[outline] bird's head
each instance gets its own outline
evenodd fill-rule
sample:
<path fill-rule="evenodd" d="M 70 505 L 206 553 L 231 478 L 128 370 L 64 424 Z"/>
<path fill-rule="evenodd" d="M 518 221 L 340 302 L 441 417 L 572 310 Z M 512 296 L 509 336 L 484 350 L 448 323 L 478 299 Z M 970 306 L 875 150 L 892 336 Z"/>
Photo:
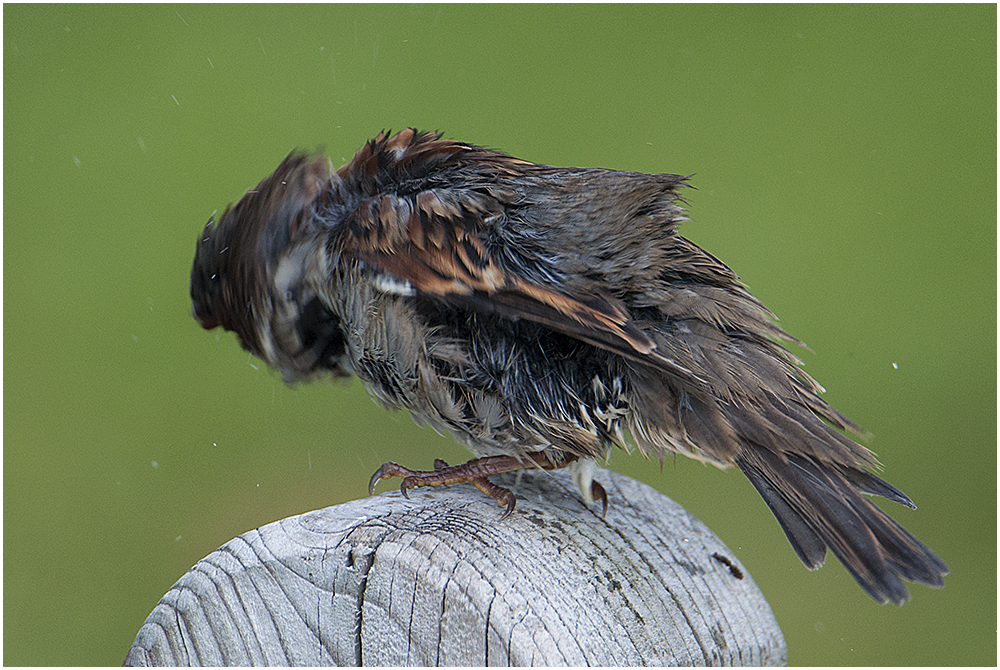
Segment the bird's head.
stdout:
<path fill-rule="evenodd" d="M 321 194 L 332 180 L 338 180 L 327 157 L 292 152 L 272 174 L 246 193 L 235 206 L 231 205 L 217 221 L 212 217 L 200 235 L 192 270 L 190 290 L 195 318 L 207 329 L 221 327 L 237 334 L 242 347 L 280 371 L 287 381 L 293 381 L 313 371 L 337 346 L 336 319 L 314 294 L 303 291 L 310 258 L 308 245 L 319 237 L 317 210 Z"/>

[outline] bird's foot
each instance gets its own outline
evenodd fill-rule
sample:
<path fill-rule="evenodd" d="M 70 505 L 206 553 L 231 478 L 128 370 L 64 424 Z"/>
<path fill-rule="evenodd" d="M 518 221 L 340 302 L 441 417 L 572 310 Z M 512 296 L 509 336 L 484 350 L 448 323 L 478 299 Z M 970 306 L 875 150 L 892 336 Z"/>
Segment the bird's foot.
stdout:
<path fill-rule="evenodd" d="M 533 453 L 520 458 L 509 456 L 491 456 L 474 459 L 457 466 L 450 466 L 442 459 L 434 459 L 434 471 L 414 471 L 393 462 L 384 463 L 373 475 L 369 484 L 369 495 L 373 494 L 375 486 L 380 480 L 395 477 L 403 478 L 399 490 L 407 498 L 409 489 L 421 487 L 433 487 L 458 483 L 469 483 L 485 494 L 494 498 L 498 504 L 506 508 L 500 519 L 504 519 L 512 513 L 516 504 L 516 498 L 510 490 L 492 483 L 487 476 L 536 468 L 550 470 L 565 467 L 567 462 L 554 464 L 541 453 Z M 602 485 L 592 480 L 590 487 L 592 500 L 601 500 L 605 515 L 607 510 L 607 497 Z"/>

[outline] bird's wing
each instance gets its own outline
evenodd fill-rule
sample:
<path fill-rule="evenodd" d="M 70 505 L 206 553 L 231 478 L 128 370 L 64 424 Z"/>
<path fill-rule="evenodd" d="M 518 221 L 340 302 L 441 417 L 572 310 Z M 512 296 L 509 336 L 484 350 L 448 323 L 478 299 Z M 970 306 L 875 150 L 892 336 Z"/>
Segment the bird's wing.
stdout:
<path fill-rule="evenodd" d="M 480 232 L 487 227 L 492 217 L 504 217 L 504 205 L 489 194 L 471 190 L 429 189 L 406 195 L 383 194 L 367 199 L 349 215 L 344 225 L 344 252 L 371 270 L 384 290 L 407 295 L 419 295 L 475 312 L 496 314 L 512 320 L 524 319 L 542 324 L 556 331 L 695 382 L 695 373 L 655 351 L 657 345 L 636 325 L 623 303 L 610 295 L 594 293 L 583 297 L 573 297 L 526 279 L 503 267 L 486 246 Z"/>

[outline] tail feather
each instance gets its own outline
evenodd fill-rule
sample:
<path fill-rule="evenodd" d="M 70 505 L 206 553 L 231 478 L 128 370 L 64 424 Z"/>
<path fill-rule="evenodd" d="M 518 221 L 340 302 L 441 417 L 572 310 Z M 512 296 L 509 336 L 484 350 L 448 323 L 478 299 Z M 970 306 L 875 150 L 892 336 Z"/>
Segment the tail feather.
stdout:
<path fill-rule="evenodd" d="M 823 563 L 826 547 L 830 548 L 865 591 L 878 602 L 901 604 L 911 598 L 901 579 L 924 583 L 934 587 L 944 586 L 942 578 L 949 570 L 942 560 L 860 493 L 876 494 L 912 507 L 912 503 L 902 492 L 870 473 L 842 466 L 821 464 L 809 457 L 789 454 L 780 455 L 755 445 L 747 445 L 736 459 L 736 464 L 747 476 L 774 513 L 799 557 L 808 568 L 815 569 Z"/>
<path fill-rule="evenodd" d="M 737 463 L 763 498 L 783 529 L 794 550 L 808 569 L 813 570 L 821 567 L 825 560 L 827 546 L 809 523 L 799 514 L 794 509 L 776 487 L 777 483 L 767 476 L 763 470 L 745 461 L 738 460 Z"/>
<path fill-rule="evenodd" d="M 916 509 L 916 505 L 901 491 L 887 482 L 863 470 L 846 468 L 840 471 L 845 478 L 862 493 L 883 497 L 903 505 L 911 509 Z"/>

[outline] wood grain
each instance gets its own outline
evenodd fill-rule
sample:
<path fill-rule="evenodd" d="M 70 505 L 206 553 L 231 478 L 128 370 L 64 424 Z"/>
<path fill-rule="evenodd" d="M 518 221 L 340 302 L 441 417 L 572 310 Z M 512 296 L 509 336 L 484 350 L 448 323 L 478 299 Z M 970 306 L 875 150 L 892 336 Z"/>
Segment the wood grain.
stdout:
<path fill-rule="evenodd" d="M 235 538 L 199 562 L 170 589 L 141 627 L 125 665 L 379 665 L 383 666 L 486 665 L 783 665 L 788 657 L 780 630 L 759 589 L 734 555 L 699 520 L 653 489 L 614 472 L 596 471 L 612 502 L 606 518 L 585 507 L 566 472 L 527 474 L 518 482 L 497 476 L 498 483 L 516 484 L 517 510 L 508 520 L 498 521 L 502 509 L 467 485 L 411 492 L 410 501 L 393 492 L 286 518 Z"/>

